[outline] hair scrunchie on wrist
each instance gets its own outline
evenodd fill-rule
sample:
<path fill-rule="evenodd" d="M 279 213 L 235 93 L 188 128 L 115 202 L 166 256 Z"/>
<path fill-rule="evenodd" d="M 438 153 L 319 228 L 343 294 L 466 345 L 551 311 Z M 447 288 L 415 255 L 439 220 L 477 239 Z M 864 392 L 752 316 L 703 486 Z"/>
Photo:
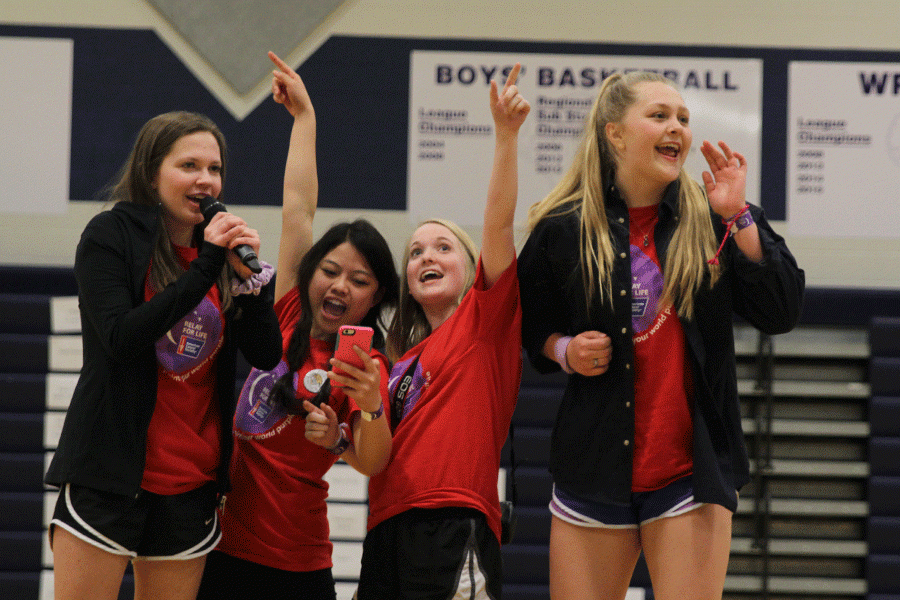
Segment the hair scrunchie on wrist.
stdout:
<path fill-rule="evenodd" d="M 271 279 L 275 271 L 273 266 L 261 260 L 259 261 L 263 271 L 254 274 L 249 278 L 245 280 L 241 280 L 236 277 L 232 278 L 231 283 L 231 291 L 232 295 L 249 294 L 258 295 L 260 291 Z"/>

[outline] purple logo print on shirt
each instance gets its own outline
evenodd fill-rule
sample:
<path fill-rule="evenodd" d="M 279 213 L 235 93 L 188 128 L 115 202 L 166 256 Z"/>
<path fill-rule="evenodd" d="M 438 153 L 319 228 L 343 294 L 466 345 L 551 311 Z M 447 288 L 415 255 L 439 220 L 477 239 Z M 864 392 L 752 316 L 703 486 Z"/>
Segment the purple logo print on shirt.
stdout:
<path fill-rule="evenodd" d="M 276 381 L 287 372 L 288 364 L 283 360 L 272 370 L 267 372 L 253 368 L 241 390 L 235 415 L 234 426 L 235 430 L 251 435 L 258 435 L 267 432 L 288 415 L 283 410 L 270 404 L 270 395 Z M 293 384 L 297 385 L 298 377 L 295 372 Z"/>
<path fill-rule="evenodd" d="M 158 363 L 165 369 L 176 374 L 180 374 L 190 371 L 205 362 L 217 347 L 222 333 L 222 324 L 220 312 L 210 298 L 204 298 L 193 311 L 176 323 L 170 331 L 156 342 L 156 354 Z"/>
<path fill-rule="evenodd" d="M 418 402 L 422 392 L 427 385 L 427 379 L 423 374 L 421 362 L 416 364 L 411 382 L 404 398 L 403 410 L 401 418 L 405 418 L 412 410 Z M 392 399 L 395 395 L 396 389 L 401 379 L 406 373 L 410 364 L 415 357 L 396 363 L 392 369 L 389 381 L 389 389 Z"/>
<path fill-rule="evenodd" d="M 660 269 L 654 261 L 648 257 L 640 247 L 631 244 L 632 294 L 632 312 L 633 332 L 640 333 L 651 327 L 657 317 L 658 303 L 662 295 L 664 280 Z"/>

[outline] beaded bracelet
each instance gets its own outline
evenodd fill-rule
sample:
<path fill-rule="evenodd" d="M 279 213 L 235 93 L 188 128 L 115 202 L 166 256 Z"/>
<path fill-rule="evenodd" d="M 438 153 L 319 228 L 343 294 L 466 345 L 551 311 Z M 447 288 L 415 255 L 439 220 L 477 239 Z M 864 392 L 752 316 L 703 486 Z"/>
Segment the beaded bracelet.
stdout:
<path fill-rule="evenodd" d="M 718 265 L 719 263 L 718 257 L 726 241 L 731 233 L 732 226 L 744 217 L 746 216 L 750 221 L 742 225 L 738 225 L 739 230 L 750 225 L 754 222 L 749 212 L 749 204 L 745 204 L 743 208 L 739 212 L 729 219 L 722 218 L 722 222 L 726 227 L 724 237 L 713 258 L 707 261 L 708 264 Z"/>

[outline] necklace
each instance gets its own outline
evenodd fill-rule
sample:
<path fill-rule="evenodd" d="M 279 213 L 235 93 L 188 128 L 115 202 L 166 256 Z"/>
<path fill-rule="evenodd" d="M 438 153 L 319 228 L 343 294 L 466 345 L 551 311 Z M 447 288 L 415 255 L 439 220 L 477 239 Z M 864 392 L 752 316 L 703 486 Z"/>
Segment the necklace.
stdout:
<path fill-rule="evenodd" d="M 629 229 L 634 233 L 635 237 L 642 238 L 642 244 L 644 248 L 648 247 L 650 243 L 650 237 L 658 221 L 658 206 L 629 208 Z"/>
<path fill-rule="evenodd" d="M 646 230 L 637 230 L 638 236 L 643 238 L 643 245 L 645 248 L 649 246 L 649 236 L 651 232 L 655 226 L 657 219 L 653 219 L 649 226 Z"/>

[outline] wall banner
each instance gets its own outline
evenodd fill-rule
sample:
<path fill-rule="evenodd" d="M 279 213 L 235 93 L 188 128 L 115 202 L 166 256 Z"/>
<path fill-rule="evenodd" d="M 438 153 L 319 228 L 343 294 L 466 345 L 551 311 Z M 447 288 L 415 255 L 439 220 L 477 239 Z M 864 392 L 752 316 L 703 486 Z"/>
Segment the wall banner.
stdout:
<path fill-rule="evenodd" d="M 791 234 L 824 237 L 873 237 L 896 238 L 896 210 L 900 177 L 900 64 L 796 61 L 789 63 L 788 165 L 787 201 L 788 219 Z"/>
<path fill-rule="evenodd" d="M 587 116 L 603 79 L 616 71 L 642 69 L 658 71 L 674 80 L 689 109 L 694 142 L 686 163 L 687 171 L 699 181 L 706 164 L 698 148 L 705 138 L 715 143 L 722 139 L 748 159 L 747 198 L 758 205 L 761 144 L 762 60 L 756 59 L 595 55 L 525 54 L 412 50 L 411 56 L 407 201 L 411 223 L 435 216 L 448 218 L 466 227 L 481 224 L 493 153 L 493 124 L 488 103 L 489 81 L 495 79 L 501 84 L 516 61 L 523 63 L 518 83 L 521 92 L 533 108 L 519 135 L 519 199 L 515 223 L 524 224 L 528 207 L 543 198 L 559 180 L 573 158 Z"/>

